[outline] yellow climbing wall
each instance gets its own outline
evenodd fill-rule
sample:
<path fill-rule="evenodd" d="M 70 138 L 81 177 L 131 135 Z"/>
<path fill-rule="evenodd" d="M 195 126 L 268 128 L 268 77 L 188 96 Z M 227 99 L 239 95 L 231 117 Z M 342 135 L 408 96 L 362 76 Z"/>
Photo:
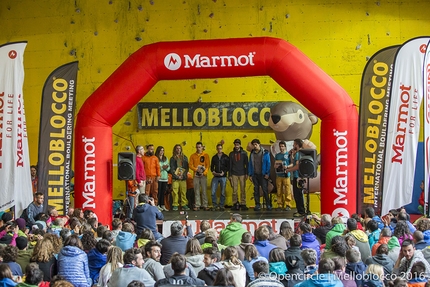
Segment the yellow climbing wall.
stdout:
<path fill-rule="evenodd" d="M 402 43 L 408 39 L 430 34 L 430 21 L 428 16 L 430 1 L 375 1 L 275 0 L 163 0 L 63 0 L 59 1 L 47 0 L 1 0 L 0 5 L 0 44 L 16 41 L 29 41 L 24 58 L 25 73 L 24 94 L 31 163 L 37 164 L 39 121 L 42 88 L 47 77 L 56 67 L 72 61 L 79 61 L 77 88 L 77 110 L 92 93 L 129 55 L 144 45 L 161 41 L 267 36 L 282 38 L 296 46 L 302 51 L 344 88 L 358 106 L 361 74 L 368 58 L 381 48 Z M 143 98 L 141 102 L 216 102 L 275 101 L 295 100 L 269 77 L 171 81 L 160 82 Z M 137 130 L 137 112 L 135 107 L 113 127 L 114 162 L 118 153 L 139 144 L 144 145 L 151 143 L 164 146 L 169 157 L 175 143 L 184 143 L 184 152 L 188 156 L 195 151 L 195 142 L 201 140 L 211 156 L 215 153 L 215 145 L 223 139 L 226 143 L 224 149 L 228 153 L 232 148 L 234 138 L 241 138 L 244 145 L 257 136 L 264 144 L 276 139 L 270 131 L 224 130 L 163 131 L 155 130 Z M 124 184 L 116 180 L 116 171 L 114 167 L 114 198 L 123 198 Z M 319 124 L 317 124 L 310 139 L 319 147 Z M 312 196 L 311 210 L 319 210 L 318 197 Z M 248 183 L 248 201 L 252 192 L 252 185 Z M 127 95 L 119 95 L 118 101 Z"/>

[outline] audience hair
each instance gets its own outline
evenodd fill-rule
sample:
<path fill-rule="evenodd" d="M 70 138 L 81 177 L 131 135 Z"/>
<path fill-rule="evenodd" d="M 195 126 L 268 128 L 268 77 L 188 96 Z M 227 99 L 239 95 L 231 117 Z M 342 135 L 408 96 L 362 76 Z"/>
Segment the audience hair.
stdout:
<path fill-rule="evenodd" d="M 257 230 L 255 232 L 255 236 L 256 240 L 261 241 L 269 240 L 268 239 L 270 234 L 268 228 L 264 225 L 257 228 Z"/>
<path fill-rule="evenodd" d="M 317 254 L 315 250 L 310 248 L 306 248 L 301 251 L 301 255 L 306 266 L 307 265 L 312 265 L 316 264 L 317 260 Z"/>
<path fill-rule="evenodd" d="M 280 226 L 280 234 L 285 238 L 289 241 L 294 234 L 294 232 L 289 222 L 287 221 L 283 221 Z"/>
<path fill-rule="evenodd" d="M 300 235 L 298 234 L 293 234 L 291 238 L 290 239 L 290 246 L 293 247 L 300 247 L 302 244 L 302 239 Z"/>
<path fill-rule="evenodd" d="M 217 271 L 214 281 L 212 285 L 215 286 L 224 286 L 235 287 L 237 286 L 232 272 L 227 268 L 223 268 Z"/>
<path fill-rule="evenodd" d="M 269 272 L 269 265 L 266 261 L 260 260 L 255 262 L 254 262 L 252 266 L 254 273 L 259 274 L 268 274 Z"/>
<path fill-rule="evenodd" d="M 186 268 L 187 264 L 187 261 L 185 256 L 176 252 L 172 255 L 172 256 L 170 260 L 171 266 L 176 276 L 182 273 L 183 273 Z"/>
<path fill-rule="evenodd" d="M 269 262 L 285 262 L 285 254 L 283 249 L 278 247 L 273 249 L 269 252 Z"/>
<path fill-rule="evenodd" d="M 252 234 L 249 232 L 245 232 L 242 234 L 241 241 L 243 243 L 252 243 Z"/>
<path fill-rule="evenodd" d="M 346 252 L 346 256 L 345 256 L 348 261 L 348 262 L 355 263 L 360 261 L 361 259 L 361 257 L 360 252 L 353 248 L 351 249 L 350 249 Z"/>
<path fill-rule="evenodd" d="M 181 222 L 177 221 L 176 221 L 172 223 L 170 227 L 171 235 L 172 236 L 177 236 L 182 235 L 183 231 L 183 226 Z"/>
<path fill-rule="evenodd" d="M 186 245 L 186 249 L 185 254 L 191 254 L 192 256 L 202 254 L 203 252 L 201 248 L 199 240 L 195 238 L 189 239 Z"/>
<path fill-rule="evenodd" d="M 330 273 L 330 274 L 334 272 L 335 268 L 335 265 L 332 259 L 328 258 L 323 258 L 325 259 L 321 259 L 318 265 L 318 273 L 321 274 Z"/>
<path fill-rule="evenodd" d="M 204 233 L 204 232 L 210 228 L 211 228 L 210 222 L 207 220 L 202 220 L 200 224 L 200 231 Z"/>
<path fill-rule="evenodd" d="M 259 254 L 257 248 L 252 244 L 245 246 L 245 254 L 244 258 L 249 261 L 251 261 L 253 259 L 257 258 Z"/>

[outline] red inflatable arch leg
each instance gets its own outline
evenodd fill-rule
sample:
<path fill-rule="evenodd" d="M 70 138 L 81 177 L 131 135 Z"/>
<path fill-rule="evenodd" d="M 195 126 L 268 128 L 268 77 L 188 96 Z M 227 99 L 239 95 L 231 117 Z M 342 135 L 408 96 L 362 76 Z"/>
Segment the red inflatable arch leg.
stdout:
<path fill-rule="evenodd" d="M 321 200 L 322 212 L 338 216 L 348 216 L 356 211 L 356 188 L 358 115 L 357 110 L 352 100 L 340 86 L 294 46 L 280 39 L 263 37 L 257 38 L 164 42 L 144 46 L 128 58 L 84 103 L 77 116 L 75 143 L 75 206 L 94 209 L 98 215 L 100 222 L 111 224 L 112 213 L 112 127 L 123 115 L 137 104 L 158 81 L 184 79 L 232 77 L 244 77 L 269 75 L 302 104 L 321 119 L 321 163 L 324 167 L 321 172 Z"/>

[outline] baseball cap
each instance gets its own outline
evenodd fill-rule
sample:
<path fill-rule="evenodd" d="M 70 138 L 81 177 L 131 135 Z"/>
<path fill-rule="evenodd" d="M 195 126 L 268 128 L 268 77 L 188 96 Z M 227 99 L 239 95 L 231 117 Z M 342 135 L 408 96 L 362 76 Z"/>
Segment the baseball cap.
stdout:
<path fill-rule="evenodd" d="M 239 139 L 235 139 L 233 143 L 236 144 L 236 143 L 241 144 L 241 140 Z"/>

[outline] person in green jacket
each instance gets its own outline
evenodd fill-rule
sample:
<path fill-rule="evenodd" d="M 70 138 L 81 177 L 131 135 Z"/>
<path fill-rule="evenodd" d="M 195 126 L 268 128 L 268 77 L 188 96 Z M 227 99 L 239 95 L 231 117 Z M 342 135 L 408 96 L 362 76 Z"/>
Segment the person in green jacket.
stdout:
<path fill-rule="evenodd" d="M 218 243 L 226 246 L 236 246 L 240 244 L 241 242 L 242 234 L 248 231 L 242 226 L 242 216 L 236 213 L 231 215 L 231 219 L 229 224 L 227 225 L 225 229 L 221 230 L 220 235 L 218 241 Z"/>
<path fill-rule="evenodd" d="M 326 244 L 325 248 L 326 250 L 330 250 L 331 248 L 331 244 L 332 238 L 338 235 L 342 236 L 346 228 L 341 217 L 333 217 L 332 220 L 332 224 L 333 226 L 331 230 L 327 233 L 326 238 Z"/>

